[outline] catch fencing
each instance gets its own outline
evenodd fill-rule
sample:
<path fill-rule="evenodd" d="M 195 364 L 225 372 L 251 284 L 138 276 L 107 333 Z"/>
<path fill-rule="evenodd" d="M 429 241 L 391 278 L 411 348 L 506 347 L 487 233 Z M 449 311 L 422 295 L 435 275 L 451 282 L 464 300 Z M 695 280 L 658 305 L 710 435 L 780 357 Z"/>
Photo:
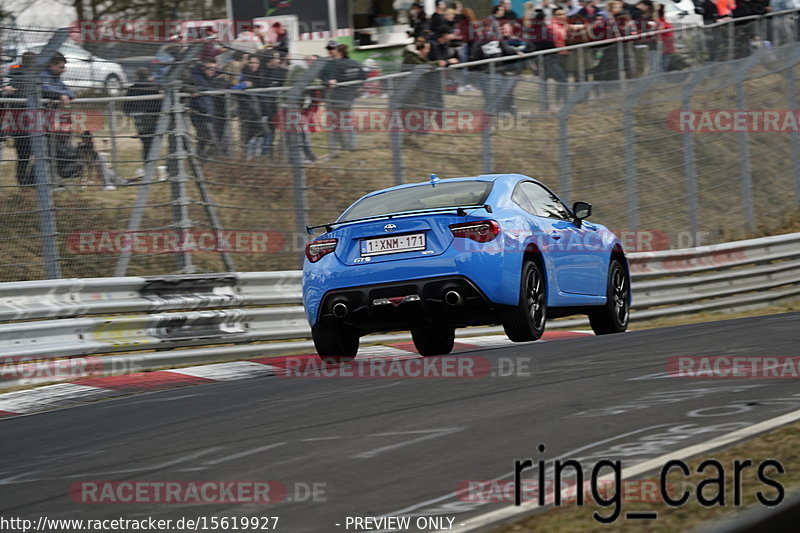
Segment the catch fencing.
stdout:
<path fill-rule="evenodd" d="M 48 106 L 65 114 L 46 116 L 46 122 L 60 121 L 61 131 L 6 131 L 0 168 L 0 281 L 297 269 L 308 237 L 304 226 L 330 222 L 358 197 L 377 188 L 428 179 L 433 172 L 442 178 L 519 171 L 545 182 L 567 202 L 582 200 L 594 203 L 594 219 L 617 231 L 659 236 L 662 249 L 717 243 L 777 231 L 796 213 L 800 199 L 800 138 L 788 120 L 798 118 L 796 81 L 800 52 L 797 10 L 760 17 L 634 35 L 450 67 L 382 65 L 380 77 L 323 86 L 331 60 L 293 59 L 284 81 L 271 88 L 230 89 L 238 77 L 226 72 L 233 49 L 218 55 L 213 87 L 199 86 L 205 44 L 150 46 L 148 56 L 131 43 L 91 48 L 97 54 L 78 58 L 67 31 L 0 28 L 3 46 L 13 43 L 18 56 L 26 47 L 40 54 L 29 75 L 30 95 L 3 93 L 4 119 Z M 34 71 L 46 69 L 46 55 L 59 48 L 68 56 L 66 78 L 77 92 L 67 110 L 46 98 Z M 121 96 L 144 65 L 159 84 L 140 86 L 139 96 Z M 78 155 L 58 154 L 60 140 L 68 137 Z M 19 174 L 20 160 L 28 158 L 35 175 Z M 651 251 L 652 238 L 628 251 Z M 339 123 L 353 121 L 352 131 Z M 676 53 L 666 52 L 673 39 Z"/>
<path fill-rule="evenodd" d="M 95 370 L 106 374 L 120 368 L 145 370 L 163 367 L 314 350 L 301 299 L 301 273 L 297 271 L 174 276 L 47 280 L 0 284 L 0 360 L 7 371 L 0 388 L 32 383 L 16 376 L 27 376 L 26 364 L 36 361 L 95 355 L 104 355 L 93 361 Z M 749 309 L 800 296 L 800 232 L 700 248 L 629 254 L 633 296 L 631 321 L 684 315 L 702 311 Z M 502 333 L 500 326 L 458 329 L 459 337 Z M 587 327 L 585 317 L 551 321 L 548 327 Z M 371 335 L 364 338 L 363 343 L 397 341 L 398 335 Z M 53 380 L 45 375 L 39 381 Z"/>

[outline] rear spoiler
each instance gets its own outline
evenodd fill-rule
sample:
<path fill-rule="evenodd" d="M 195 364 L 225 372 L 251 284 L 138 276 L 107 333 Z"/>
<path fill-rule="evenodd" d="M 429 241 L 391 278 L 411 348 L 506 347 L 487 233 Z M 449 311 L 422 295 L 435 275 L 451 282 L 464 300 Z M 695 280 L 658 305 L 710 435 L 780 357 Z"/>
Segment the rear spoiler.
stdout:
<path fill-rule="evenodd" d="M 426 210 L 410 211 L 366 217 L 348 220 L 333 222 L 325 224 L 313 226 L 306 226 L 306 230 L 310 235 L 314 235 L 314 230 L 320 228 L 325 228 L 327 233 L 332 231 L 334 226 L 348 223 L 380 219 L 390 219 L 401 216 L 411 216 L 421 214 L 446 212 L 455 210 L 458 216 L 467 216 L 466 210 L 471 209 L 485 209 L 487 212 L 492 213 L 492 207 L 487 203 L 482 205 L 460 206 L 453 206 Z"/>

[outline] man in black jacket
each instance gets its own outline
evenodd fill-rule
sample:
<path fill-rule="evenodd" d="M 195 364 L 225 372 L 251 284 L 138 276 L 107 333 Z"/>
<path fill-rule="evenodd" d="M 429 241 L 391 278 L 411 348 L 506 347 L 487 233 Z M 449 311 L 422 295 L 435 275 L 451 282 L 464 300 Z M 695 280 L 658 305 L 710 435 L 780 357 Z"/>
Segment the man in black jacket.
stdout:
<path fill-rule="evenodd" d="M 123 103 L 123 112 L 133 119 L 139 138 L 142 144 L 142 160 L 147 163 L 150 148 L 153 142 L 159 115 L 162 105 L 162 99 L 153 99 L 137 101 L 127 101 Z M 150 70 L 146 67 L 139 67 L 136 72 L 136 82 L 130 86 L 126 94 L 127 97 L 159 95 L 160 91 L 158 86 L 150 78 Z"/>
<path fill-rule="evenodd" d="M 336 155 L 337 145 L 341 145 L 342 149 L 349 150 L 354 150 L 356 146 L 355 132 L 351 121 L 353 103 L 356 97 L 359 84 L 339 85 L 348 82 L 353 82 L 366 79 L 366 73 L 361 64 L 349 57 L 349 47 L 344 44 L 339 44 L 333 52 L 334 58 L 332 66 L 324 71 L 323 81 L 329 89 L 326 107 L 330 115 L 328 141 L 329 149 L 332 155 Z M 342 122 L 346 123 L 340 126 Z"/>
<path fill-rule="evenodd" d="M 519 79 L 516 61 L 496 62 L 494 66 L 495 76 L 489 75 L 492 69 L 489 64 L 484 64 L 473 67 L 485 99 L 491 112 L 514 112 L 514 104 L 513 91 Z M 507 41 L 513 32 L 509 22 L 503 22 L 500 27 L 502 36 L 489 35 L 490 39 L 474 42 L 470 49 L 469 61 L 477 61 L 523 54 L 510 46 Z"/>

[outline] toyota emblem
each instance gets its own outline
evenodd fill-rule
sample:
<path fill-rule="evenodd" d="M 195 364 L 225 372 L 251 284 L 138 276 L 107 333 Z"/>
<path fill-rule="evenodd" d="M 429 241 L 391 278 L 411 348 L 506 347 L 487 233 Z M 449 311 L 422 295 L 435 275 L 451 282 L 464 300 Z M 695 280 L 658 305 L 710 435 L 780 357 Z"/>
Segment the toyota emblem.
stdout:
<path fill-rule="evenodd" d="M 384 230 L 387 232 L 392 232 L 396 230 L 397 228 L 398 227 L 394 224 L 387 224 L 384 226 Z"/>

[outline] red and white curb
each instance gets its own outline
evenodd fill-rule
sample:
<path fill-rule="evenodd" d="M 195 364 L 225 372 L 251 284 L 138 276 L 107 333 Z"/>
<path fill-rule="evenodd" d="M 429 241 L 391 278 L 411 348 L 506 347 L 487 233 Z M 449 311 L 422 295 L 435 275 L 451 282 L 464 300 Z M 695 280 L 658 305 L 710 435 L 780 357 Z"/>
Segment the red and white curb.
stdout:
<path fill-rule="evenodd" d="M 70 407 L 117 396 L 211 383 L 280 375 L 290 363 L 318 358 L 316 354 L 302 354 L 285 356 L 258 358 L 242 361 L 202 365 L 171 370 L 155 371 L 113 376 L 92 377 L 58 384 L 0 394 L 0 418 L 29 414 L 59 408 Z M 411 341 L 389 345 L 367 346 L 359 350 L 358 360 L 391 360 L 415 358 L 419 357 Z M 453 353 L 506 346 L 514 344 L 501 334 L 457 339 Z M 554 331 L 545 333 L 540 342 L 591 336 L 591 331 Z"/>

